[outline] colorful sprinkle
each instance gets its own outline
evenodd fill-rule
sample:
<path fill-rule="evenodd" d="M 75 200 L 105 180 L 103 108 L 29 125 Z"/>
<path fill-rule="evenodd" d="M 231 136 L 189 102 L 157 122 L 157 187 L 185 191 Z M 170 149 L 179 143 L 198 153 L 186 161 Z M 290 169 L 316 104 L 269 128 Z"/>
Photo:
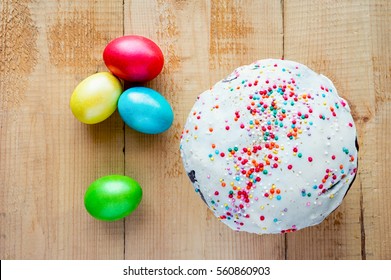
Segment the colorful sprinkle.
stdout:
<path fill-rule="evenodd" d="M 186 169 L 189 173 L 195 188 L 219 219 L 235 230 L 262 233 L 288 233 L 319 222 L 324 218 L 324 213 L 328 213 L 340 204 L 335 192 L 345 192 L 357 171 L 357 151 L 355 145 L 355 126 L 346 102 L 337 96 L 335 88 L 328 79 L 314 73 L 305 66 L 294 62 L 283 60 L 261 60 L 250 65 L 239 68 L 226 78 L 204 93 L 199 96 L 181 136 L 181 151 Z M 297 221 L 304 216 L 297 212 L 303 210 L 317 218 L 313 220 Z M 253 226 L 259 224 L 259 229 Z"/>

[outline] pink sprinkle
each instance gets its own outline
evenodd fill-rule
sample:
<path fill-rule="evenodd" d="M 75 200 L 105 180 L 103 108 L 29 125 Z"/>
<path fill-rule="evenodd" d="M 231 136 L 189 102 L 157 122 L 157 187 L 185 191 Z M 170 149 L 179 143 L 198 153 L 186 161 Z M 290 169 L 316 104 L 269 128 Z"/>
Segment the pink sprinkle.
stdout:
<path fill-rule="evenodd" d="M 218 191 L 214 191 L 216 192 L 214 193 L 216 196 L 220 194 L 219 193 Z"/>
<path fill-rule="evenodd" d="M 228 126 L 226 126 L 225 129 L 228 130 L 231 128 Z"/>
<path fill-rule="evenodd" d="M 244 127 L 244 124 L 241 124 L 240 127 L 242 129 L 244 129 L 245 125 Z"/>
<path fill-rule="evenodd" d="M 333 160 L 337 159 L 336 158 L 335 154 L 334 156 L 333 154 L 331 158 L 333 159 L 331 160 Z"/>
<path fill-rule="evenodd" d="M 311 162 L 313 161 L 313 158 L 312 157 L 308 157 L 308 161 Z"/>
<path fill-rule="evenodd" d="M 293 166 L 290 164 L 290 166 L 289 164 L 287 168 L 290 170 L 291 170 Z"/>

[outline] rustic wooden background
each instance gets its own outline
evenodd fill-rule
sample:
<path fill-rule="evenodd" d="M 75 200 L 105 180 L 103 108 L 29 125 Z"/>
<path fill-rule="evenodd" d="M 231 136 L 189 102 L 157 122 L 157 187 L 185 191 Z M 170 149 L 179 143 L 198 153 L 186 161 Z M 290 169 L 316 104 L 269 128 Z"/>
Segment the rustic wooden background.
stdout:
<path fill-rule="evenodd" d="M 0 7 L 0 259 L 391 259 L 391 173 L 389 169 L 391 127 L 391 1 L 332 1 L 296 0 L 245 1 L 126 0 L 100 1 L 2 0 Z M 179 137 L 188 113 L 197 95 L 231 72 L 237 66 L 270 57 L 296 60 L 331 78 L 342 96 L 350 102 L 358 128 L 359 144 L 359 175 L 341 206 L 323 224 L 291 234 L 261 236 L 233 232 L 213 217 L 195 193 L 183 169 L 179 153 Z M 153 136 L 139 134 L 124 126 L 117 112 L 102 124 L 89 126 L 79 123 L 70 112 L 69 100 L 74 87 L 84 78 L 98 71 L 106 71 L 101 55 L 104 47 L 110 40 L 124 34 L 137 34 L 149 37 L 160 45 L 165 55 L 166 63 L 162 74 L 147 85 L 161 92 L 171 103 L 175 112 L 175 122 L 169 132 Z M 125 174 L 138 180 L 145 190 L 141 206 L 130 217 L 113 223 L 100 222 L 90 217 L 83 207 L 83 196 L 88 185 L 98 177 L 114 173 Z"/>

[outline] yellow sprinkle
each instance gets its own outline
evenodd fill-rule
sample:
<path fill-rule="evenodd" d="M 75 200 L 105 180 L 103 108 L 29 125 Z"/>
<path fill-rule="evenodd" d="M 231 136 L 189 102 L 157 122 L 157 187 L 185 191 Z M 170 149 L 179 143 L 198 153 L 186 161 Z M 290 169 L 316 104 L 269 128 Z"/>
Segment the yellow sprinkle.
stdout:
<path fill-rule="evenodd" d="M 272 186 L 272 189 L 275 189 L 276 187 L 276 185 L 274 183 Z"/>
<path fill-rule="evenodd" d="M 330 199 L 333 199 L 334 198 L 334 194 L 331 194 L 330 197 Z"/>
<path fill-rule="evenodd" d="M 233 186 L 234 186 L 234 182 L 231 182 L 230 185 Z"/>
<path fill-rule="evenodd" d="M 224 180 L 221 178 L 218 180 L 221 182 Z"/>
<path fill-rule="evenodd" d="M 263 204 L 260 208 L 262 211 L 264 208 Z"/>
<path fill-rule="evenodd" d="M 250 193 L 249 198 L 252 198 L 254 196 L 251 194 Z"/>
<path fill-rule="evenodd" d="M 274 155 L 275 154 L 278 154 L 278 151 L 277 150 L 273 150 Z"/>
<path fill-rule="evenodd" d="M 299 134 L 302 134 L 302 130 L 300 128 L 298 131 Z"/>
<path fill-rule="evenodd" d="M 283 150 L 285 149 L 284 146 L 281 146 L 280 149 Z"/>

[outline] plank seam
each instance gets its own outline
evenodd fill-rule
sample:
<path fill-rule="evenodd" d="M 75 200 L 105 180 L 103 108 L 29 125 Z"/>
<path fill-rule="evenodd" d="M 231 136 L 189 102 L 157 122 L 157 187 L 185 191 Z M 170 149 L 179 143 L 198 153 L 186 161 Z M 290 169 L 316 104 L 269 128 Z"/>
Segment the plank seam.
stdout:
<path fill-rule="evenodd" d="M 285 17 L 284 12 L 285 14 L 285 9 L 284 0 L 280 0 L 281 11 L 282 19 L 282 59 L 284 59 L 285 45 Z"/>
<path fill-rule="evenodd" d="M 126 152 L 126 129 L 124 121 L 123 123 L 123 174 L 126 175 L 125 173 L 126 171 L 126 156 L 125 158 Z M 123 222 L 123 260 L 125 260 L 126 256 L 126 219 L 124 219 Z M 124 37 L 125 33 L 125 0 L 122 0 L 122 34 Z"/>
<path fill-rule="evenodd" d="M 285 45 L 285 9 L 284 0 L 280 0 L 281 13 L 282 27 L 282 59 L 284 59 Z M 288 258 L 288 241 L 287 236 L 288 235 L 284 234 L 284 259 L 287 260 Z"/>
<path fill-rule="evenodd" d="M 365 237 L 365 233 L 364 218 L 363 199 L 363 194 L 362 183 L 360 179 L 360 216 L 359 221 L 360 219 L 361 235 L 361 256 L 362 260 L 366 260 L 366 246 L 365 241 L 366 243 Z"/>

